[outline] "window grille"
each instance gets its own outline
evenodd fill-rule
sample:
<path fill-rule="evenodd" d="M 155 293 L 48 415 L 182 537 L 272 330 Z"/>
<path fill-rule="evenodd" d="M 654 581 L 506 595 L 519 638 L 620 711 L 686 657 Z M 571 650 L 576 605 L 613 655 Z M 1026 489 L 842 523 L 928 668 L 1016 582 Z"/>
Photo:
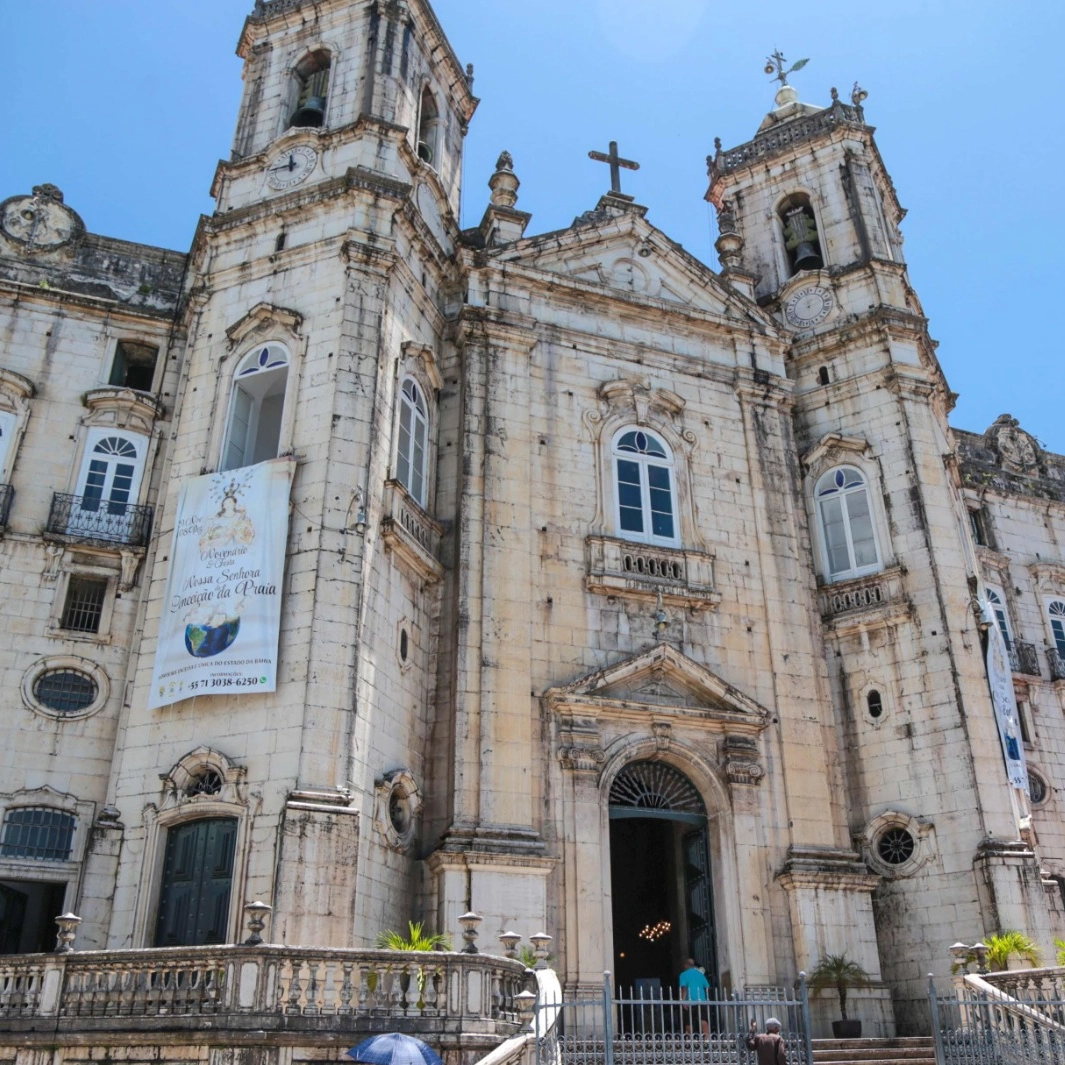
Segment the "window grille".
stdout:
<path fill-rule="evenodd" d="M 60 625 L 62 629 L 85 633 L 99 633 L 100 626 L 107 589 L 108 581 L 71 577 L 68 584 L 66 599 Z"/>
<path fill-rule="evenodd" d="M 11 858 L 25 858 L 48 861 L 67 861 L 71 857 L 75 819 L 72 815 L 48 807 L 25 807 L 9 810 L 4 822 L 3 838 L 0 844 L 0 857 Z"/>
<path fill-rule="evenodd" d="M 612 784 L 609 801 L 611 807 L 635 808 L 644 812 L 656 810 L 705 816 L 705 806 L 696 788 L 684 774 L 668 764 L 660 762 L 639 761 L 626 766 L 618 775 Z"/>
<path fill-rule="evenodd" d="M 880 858 L 887 864 L 897 866 L 903 865 L 911 859 L 916 849 L 916 843 L 910 832 L 900 826 L 889 829 L 880 836 L 877 845 L 877 851 Z"/>
<path fill-rule="evenodd" d="M 72 670 L 54 670 L 42 674 L 33 684 L 33 695 L 40 704 L 58 713 L 65 714 L 77 713 L 91 705 L 97 698 L 98 690 L 95 681 L 88 675 Z"/>

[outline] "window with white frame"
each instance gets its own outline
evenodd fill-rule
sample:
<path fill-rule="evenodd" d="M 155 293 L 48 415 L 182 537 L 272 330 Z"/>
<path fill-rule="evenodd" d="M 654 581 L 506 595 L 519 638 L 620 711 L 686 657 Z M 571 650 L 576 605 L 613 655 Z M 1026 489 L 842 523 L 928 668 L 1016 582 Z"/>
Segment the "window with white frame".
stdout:
<path fill-rule="evenodd" d="M 1059 658 L 1065 660 L 1065 600 L 1059 599 L 1049 600 L 1047 607 L 1047 613 L 1053 639 Z"/>
<path fill-rule="evenodd" d="M 624 429 L 616 435 L 612 450 L 616 498 L 616 526 L 618 535 L 625 539 L 665 545 L 678 545 L 674 465 L 671 450 L 655 435 L 640 429 Z"/>
<path fill-rule="evenodd" d="M 107 539 L 124 542 L 134 535 L 137 526 L 136 509 L 149 441 L 138 434 L 96 428 L 87 433 L 85 453 L 75 490 L 75 498 L 70 509 L 66 532 L 71 535 L 103 534 Z"/>
<path fill-rule="evenodd" d="M 1013 643 L 1012 633 L 1006 609 L 1005 597 L 1002 591 L 991 586 L 986 586 L 985 593 L 990 604 L 1007 649 L 1012 651 Z"/>
<path fill-rule="evenodd" d="M 289 355 L 281 344 L 270 343 L 248 352 L 238 365 L 235 373 L 220 470 L 236 469 L 278 457 L 289 366 Z"/>
<path fill-rule="evenodd" d="M 400 392 L 396 460 L 396 477 L 420 506 L 425 507 L 427 502 L 426 463 L 428 448 L 428 409 L 424 392 L 413 378 L 408 377 L 403 380 Z"/>
<path fill-rule="evenodd" d="M 440 149 L 442 120 L 438 103 L 430 88 L 426 86 L 423 90 L 420 107 L 418 131 L 417 153 L 420 159 L 438 169 L 438 161 Z"/>
<path fill-rule="evenodd" d="M 853 466 L 840 466 L 826 472 L 817 482 L 815 494 L 828 579 L 834 581 L 874 573 L 882 567 L 875 530 L 868 486 L 862 473 Z"/>
<path fill-rule="evenodd" d="M 6 469 L 9 452 L 13 442 L 17 421 L 15 414 L 5 411 L 0 411 L 0 480 L 3 480 Z"/>

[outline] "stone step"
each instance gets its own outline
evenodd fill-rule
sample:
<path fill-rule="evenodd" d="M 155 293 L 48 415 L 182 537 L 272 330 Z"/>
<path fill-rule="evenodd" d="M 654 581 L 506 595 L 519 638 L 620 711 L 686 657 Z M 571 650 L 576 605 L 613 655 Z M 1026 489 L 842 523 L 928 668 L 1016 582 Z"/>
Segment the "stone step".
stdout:
<path fill-rule="evenodd" d="M 813 1040 L 814 1065 L 935 1065 L 934 1041 L 929 1037 L 910 1037 L 889 1039 L 835 1039 Z"/>

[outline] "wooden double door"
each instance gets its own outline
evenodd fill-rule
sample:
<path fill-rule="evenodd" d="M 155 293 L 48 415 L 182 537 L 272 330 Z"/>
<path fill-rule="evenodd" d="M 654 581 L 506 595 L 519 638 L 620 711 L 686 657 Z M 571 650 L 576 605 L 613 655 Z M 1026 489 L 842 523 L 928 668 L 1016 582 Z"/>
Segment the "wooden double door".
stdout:
<path fill-rule="evenodd" d="M 168 832 L 155 940 L 155 945 L 160 947 L 205 945 L 228 942 L 229 937 L 229 917 L 237 827 L 236 818 L 215 818 L 189 822 L 172 828 Z"/>

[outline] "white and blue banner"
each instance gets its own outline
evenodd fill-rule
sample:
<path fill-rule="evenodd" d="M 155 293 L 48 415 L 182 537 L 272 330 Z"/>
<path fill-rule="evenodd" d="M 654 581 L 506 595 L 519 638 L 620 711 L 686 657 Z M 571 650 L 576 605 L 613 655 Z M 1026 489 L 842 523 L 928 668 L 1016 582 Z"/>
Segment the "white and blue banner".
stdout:
<path fill-rule="evenodd" d="M 1029 786 L 1025 755 L 1014 688 L 1012 668 L 1005 641 L 990 603 L 981 599 L 984 620 L 988 623 L 987 634 L 988 641 L 986 663 L 988 679 L 1009 781 L 1012 786 L 1028 793 Z"/>
<path fill-rule="evenodd" d="M 292 459 L 277 459 L 251 466 L 190 479 L 181 488 L 171 550 L 169 575 L 159 630 L 148 708 L 156 708 L 201 695 L 228 695 L 275 691 L 282 587 L 286 551 L 290 489 L 295 467 Z"/>

